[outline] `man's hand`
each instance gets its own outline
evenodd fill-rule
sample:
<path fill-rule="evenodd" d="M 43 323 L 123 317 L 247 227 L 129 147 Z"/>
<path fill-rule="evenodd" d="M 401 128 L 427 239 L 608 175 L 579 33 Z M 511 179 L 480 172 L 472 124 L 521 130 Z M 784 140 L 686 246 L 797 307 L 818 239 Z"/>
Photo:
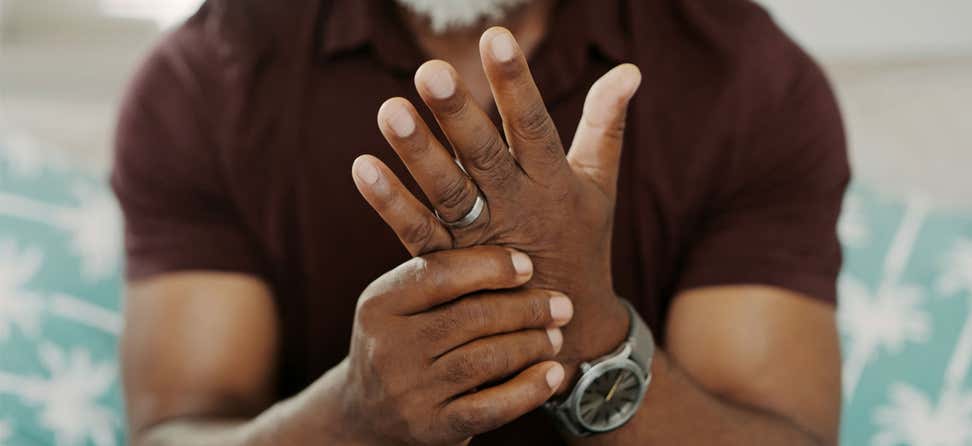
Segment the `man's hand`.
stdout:
<path fill-rule="evenodd" d="M 169 275 L 132 286 L 126 310 L 127 329 L 122 345 L 127 404 L 133 444 L 232 444 L 451 445 L 504 424 L 544 404 L 564 378 L 564 368 L 552 360 L 563 343 L 559 328 L 570 320 L 574 312 L 569 299 L 560 293 L 538 289 L 514 289 L 532 278 L 532 263 L 525 254 L 499 247 L 477 247 L 436 253 L 414 258 L 375 280 L 359 297 L 349 356 L 298 395 L 267 408 L 273 401 L 273 378 L 278 330 L 268 289 L 254 278 L 212 273 Z"/>
<path fill-rule="evenodd" d="M 349 357 L 338 367 L 336 411 L 347 432 L 346 443 L 374 445 L 411 444 L 456 444 L 512 421 L 544 403 L 564 379 L 564 368 L 551 360 L 559 350 L 563 339 L 558 327 L 567 323 L 573 313 L 568 300 L 559 293 L 537 289 L 483 292 L 458 299 L 481 290 L 497 290 L 514 288 L 531 279 L 532 265 L 527 255 L 498 247 L 478 247 L 440 252 L 414 258 L 373 282 L 359 299 Z"/>
<path fill-rule="evenodd" d="M 578 316 L 565 330 L 566 342 L 563 357 L 569 367 L 609 352 L 625 338 L 627 314 L 614 295 L 611 274 L 610 249 L 617 176 L 627 104 L 640 83 L 640 72 L 632 65 L 618 66 L 596 82 L 590 91 L 573 144 L 567 156 L 522 54 L 509 31 L 492 27 L 481 38 L 482 61 L 504 124 L 505 139 L 474 101 L 452 67 L 441 61 L 429 61 L 418 70 L 415 81 L 419 92 L 447 136 L 465 171 L 455 163 L 453 155 L 436 139 L 409 102 L 400 98 L 388 100 L 379 111 L 378 122 L 381 130 L 444 221 L 457 221 L 472 208 L 480 191 L 487 201 L 486 212 L 468 227 L 450 230 L 411 195 L 379 160 L 364 155 L 353 166 L 355 180 L 362 194 L 399 236 L 412 254 L 484 244 L 513 247 L 530 255 L 537 265 L 536 273 L 529 286 L 562 290 L 572 297 Z"/>

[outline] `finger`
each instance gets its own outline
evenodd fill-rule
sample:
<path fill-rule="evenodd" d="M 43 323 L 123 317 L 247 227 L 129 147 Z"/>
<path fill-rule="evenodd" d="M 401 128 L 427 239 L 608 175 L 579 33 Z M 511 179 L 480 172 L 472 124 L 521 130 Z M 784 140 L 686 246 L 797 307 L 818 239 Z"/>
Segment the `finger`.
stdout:
<path fill-rule="evenodd" d="M 480 41 L 480 51 L 483 65 L 493 93 L 497 108 L 502 118 L 507 141 L 518 163 L 531 179 L 538 180 L 566 170 L 564 150 L 557 130 L 549 114 L 533 78 L 524 55 L 510 32 L 503 27 L 492 27 L 483 34 Z"/>
<path fill-rule="evenodd" d="M 548 329 L 532 329 L 481 338 L 454 349 L 435 360 L 432 365 L 432 375 L 440 382 L 448 383 L 450 393 L 457 394 L 509 376 L 533 364 L 546 360 L 553 359 L 562 347 L 563 335 L 558 327 Z"/>
<path fill-rule="evenodd" d="M 456 221 L 468 213 L 474 205 L 478 192 L 477 187 L 455 162 L 452 154 L 441 145 L 410 103 L 403 98 L 391 98 L 380 107 L 378 114 L 379 127 L 386 139 L 399 156 L 441 217 L 447 221 Z M 478 222 L 488 222 L 488 214 L 479 218 Z"/>
<path fill-rule="evenodd" d="M 559 363 L 548 361 L 533 366 L 523 371 L 512 379 L 502 384 L 463 396 L 448 403 L 441 412 L 447 425 L 459 435 L 472 436 L 493 430 L 510 422 L 539 407 L 551 397 L 564 378 L 564 369 Z"/>
<path fill-rule="evenodd" d="M 585 175 L 592 180 L 611 198 L 615 195 L 628 104 L 641 83 L 641 74 L 637 67 L 631 64 L 624 64 L 616 67 L 596 81 L 587 95 L 581 120 L 579 124 L 567 159 L 574 171 Z"/>
<path fill-rule="evenodd" d="M 468 248 L 439 251 L 413 258 L 381 276 L 368 287 L 362 295 L 363 301 L 388 308 L 391 313 L 402 315 L 411 315 L 451 301 L 464 295 L 480 291 L 513 288 L 526 283 L 532 275 L 533 267 L 531 260 L 527 255 L 511 249 L 494 246 L 478 246 Z"/>
<path fill-rule="evenodd" d="M 364 155 L 357 158 L 352 165 L 352 176 L 359 191 L 365 199 L 379 214 L 395 233 L 409 252 L 413 255 L 452 248 L 452 237 L 431 212 L 408 191 L 393 172 L 378 159 L 369 155 Z"/>
<path fill-rule="evenodd" d="M 415 77 L 416 87 L 424 102 L 428 105 L 466 170 L 487 197 L 496 196 L 514 188 L 516 183 L 521 177 L 520 169 L 497 130 L 487 115 L 474 101 L 453 67 L 444 61 L 435 60 L 424 63 L 417 71 Z"/>
<path fill-rule="evenodd" d="M 522 289 L 513 291 L 479 293 L 426 312 L 415 315 L 417 325 L 421 327 L 421 341 L 431 345 L 430 354 L 435 357 L 478 338 L 532 328 L 548 328 L 561 327 L 567 324 L 573 316 L 573 307 L 569 298 L 558 292 L 536 289 Z"/>

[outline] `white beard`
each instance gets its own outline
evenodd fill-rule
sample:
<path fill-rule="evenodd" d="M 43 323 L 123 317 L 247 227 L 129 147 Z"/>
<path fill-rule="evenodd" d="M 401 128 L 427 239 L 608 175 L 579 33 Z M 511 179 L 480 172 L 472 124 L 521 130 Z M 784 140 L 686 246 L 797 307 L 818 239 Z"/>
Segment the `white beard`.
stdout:
<path fill-rule="evenodd" d="M 484 20 L 495 21 L 502 19 L 511 8 L 524 4 L 530 0 L 395 0 L 400 4 L 404 6 L 416 14 L 428 19 L 433 32 L 440 34 L 449 30 L 468 28 Z"/>

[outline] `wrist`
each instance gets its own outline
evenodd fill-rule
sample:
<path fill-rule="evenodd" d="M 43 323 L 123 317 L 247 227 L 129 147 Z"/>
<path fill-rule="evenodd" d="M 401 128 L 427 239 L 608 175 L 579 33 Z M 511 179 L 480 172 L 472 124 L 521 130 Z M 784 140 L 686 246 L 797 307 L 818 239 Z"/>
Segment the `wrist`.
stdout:
<path fill-rule="evenodd" d="M 371 446 L 379 444 L 360 438 L 360 429 L 355 429 L 348 414 L 343 392 L 346 364 L 342 362 L 297 395 L 276 404 L 266 411 L 251 424 L 248 437 L 259 441 L 251 441 L 246 444 L 338 444 L 350 446 Z"/>
<path fill-rule="evenodd" d="M 373 437 L 373 432 L 365 426 L 361 426 L 361 421 L 368 418 L 362 416 L 359 405 L 355 403 L 355 399 L 350 394 L 351 384 L 348 372 L 349 366 L 347 357 L 342 362 L 330 370 L 316 382 L 313 397 L 320 402 L 313 405 L 315 411 L 324 411 L 319 422 L 323 431 L 327 432 L 327 438 L 334 439 L 329 443 L 353 446 L 375 446 L 385 444 Z"/>
<path fill-rule="evenodd" d="M 564 347 L 558 359 L 564 364 L 566 373 L 565 381 L 557 393 L 569 392 L 579 376 L 579 368 L 581 363 L 595 360 L 616 350 L 627 339 L 629 319 L 628 311 L 613 292 L 602 293 L 602 297 L 588 304 L 581 303 L 575 304 L 575 315 L 570 324 L 564 328 Z"/>

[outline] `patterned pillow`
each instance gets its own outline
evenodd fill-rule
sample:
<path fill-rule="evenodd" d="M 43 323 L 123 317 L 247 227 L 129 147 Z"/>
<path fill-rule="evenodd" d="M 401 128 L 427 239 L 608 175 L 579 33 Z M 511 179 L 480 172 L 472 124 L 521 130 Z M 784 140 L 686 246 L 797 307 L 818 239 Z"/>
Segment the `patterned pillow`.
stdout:
<path fill-rule="evenodd" d="M 972 304 L 972 214 L 935 208 L 927 198 L 918 196 L 903 200 L 884 197 L 855 185 L 846 201 L 839 231 L 845 246 L 845 266 L 840 282 L 839 320 L 843 338 L 845 395 L 841 443 L 851 445 L 922 445 L 949 446 L 972 445 Z"/>
<path fill-rule="evenodd" d="M 117 368 L 116 341 L 121 328 L 120 301 L 120 218 L 114 201 L 102 180 L 68 168 L 53 152 L 28 141 L 0 138 L 0 445 L 118 445 L 124 443 L 121 397 Z"/>

